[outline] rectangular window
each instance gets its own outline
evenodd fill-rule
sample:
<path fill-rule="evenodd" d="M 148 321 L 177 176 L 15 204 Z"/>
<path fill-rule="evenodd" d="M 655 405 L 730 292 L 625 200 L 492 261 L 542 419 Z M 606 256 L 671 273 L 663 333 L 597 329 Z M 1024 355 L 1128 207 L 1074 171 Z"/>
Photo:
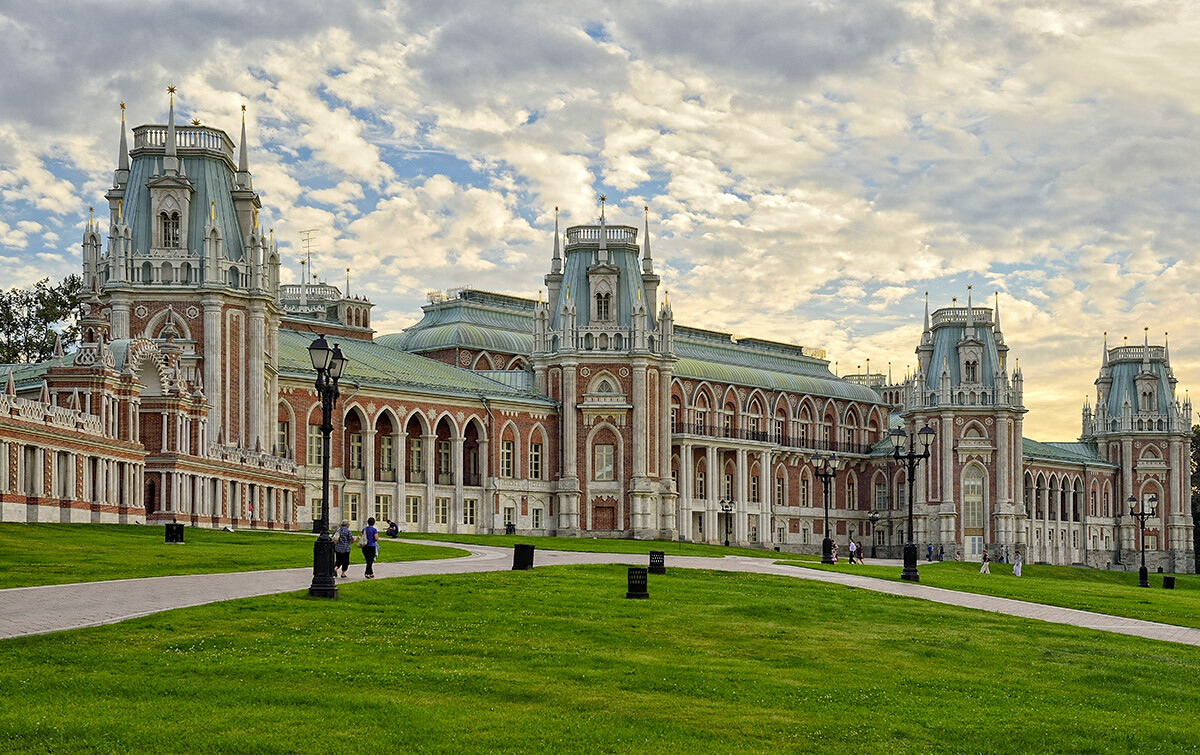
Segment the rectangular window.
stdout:
<path fill-rule="evenodd" d="M 413 472 L 418 474 L 424 471 L 423 456 L 423 441 L 419 438 L 409 438 L 409 480 L 414 481 L 421 481 L 421 479 L 413 476 Z"/>
<path fill-rule="evenodd" d="M 853 509 L 857 508 L 856 495 L 856 486 L 852 481 L 848 481 L 846 488 L 846 509 Z"/>
<path fill-rule="evenodd" d="M 380 452 L 379 467 L 382 472 L 391 472 L 395 470 L 394 447 L 394 438 L 389 435 L 384 435 L 380 441 Z"/>
<path fill-rule="evenodd" d="M 500 471 L 501 478 L 513 478 L 515 469 L 515 446 L 514 441 L 506 440 L 501 442 Z"/>
<path fill-rule="evenodd" d="M 361 470 L 363 467 L 363 437 L 361 433 L 353 433 L 349 435 L 349 468 L 353 470 Z"/>
<path fill-rule="evenodd" d="M 281 420 L 277 424 L 276 456 L 287 457 L 290 444 L 290 422 Z"/>
<path fill-rule="evenodd" d="M 318 491 L 311 500 L 310 498 L 310 505 L 312 512 L 312 517 L 313 521 L 321 520 L 322 516 L 322 506 L 323 502 Z"/>
<path fill-rule="evenodd" d="M 374 516 L 378 523 L 389 520 L 391 516 L 391 512 L 392 496 L 387 494 L 376 494 L 375 499 Z"/>
<path fill-rule="evenodd" d="M 875 487 L 875 508 L 879 510 L 883 510 L 887 508 L 887 487 L 885 483 L 877 483 Z"/>
<path fill-rule="evenodd" d="M 531 523 L 533 529 L 542 529 L 543 525 L 543 510 L 540 508 L 533 508 L 531 513 L 532 517 Z"/>
<path fill-rule="evenodd" d="M 593 479 L 599 481 L 610 481 L 615 479 L 614 470 L 614 445 L 610 444 L 597 444 L 594 448 L 594 470 Z"/>
<path fill-rule="evenodd" d="M 756 416 L 750 416 L 748 420 L 748 430 L 752 433 L 757 433 L 759 428 L 759 418 Z"/>
<path fill-rule="evenodd" d="M 1144 547 L 1146 550 L 1153 551 L 1158 549 L 1158 536 L 1154 534 L 1144 534 Z"/>
<path fill-rule="evenodd" d="M 723 478 L 722 493 L 722 497 L 728 500 L 733 500 L 733 476 L 730 474 L 725 474 Z"/>
<path fill-rule="evenodd" d="M 444 525 L 448 523 L 450 498 L 446 497 L 437 497 L 435 500 L 435 524 Z"/>
<path fill-rule="evenodd" d="M 701 471 L 697 471 L 695 484 L 696 488 L 695 495 L 696 499 L 702 499 L 707 498 L 705 471 Z"/>
<path fill-rule="evenodd" d="M 406 523 L 415 525 L 419 523 L 419 512 L 421 501 L 420 496 L 406 496 Z"/>
<path fill-rule="evenodd" d="M 515 507 L 505 507 L 504 512 L 504 524 L 507 525 L 511 524 L 515 525 Z"/>
<path fill-rule="evenodd" d="M 732 418 L 730 414 L 725 414 L 723 420 L 723 429 L 725 437 L 732 437 Z"/>
<path fill-rule="evenodd" d="M 800 485 L 800 506 L 810 506 L 809 487 L 809 482 L 807 478 L 802 478 Z"/>
<path fill-rule="evenodd" d="M 786 505 L 785 494 L 785 481 L 783 477 L 775 477 L 775 499 L 774 503 L 777 505 Z"/>
<path fill-rule="evenodd" d="M 534 480 L 538 480 L 542 479 L 542 443 L 533 443 L 530 445 L 529 460 L 529 479 Z"/>
<path fill-rule="evenodd" d="M 359 509 L 361 498 L 360 493 L 354 493 L 346 492 L 344 495 L 344 504 L 346 512 L 346 518 L 350 521 L 352 525 L 359 521 Z"/>
<path fill-rule="evenodd" d="M 437 449 L 438 471 L 439 475 L 449 475 L 451 471 L 451 441 L 439 440 L 437 444 Z"/>
<path fill-rule="evenodd" d="M 463 506 L 463 524 L 466 525 L 472 526 L 476 524 L 476 516 L 477 502 L 473 499 L 465 499 Z"/>
<path fill-rule="evenodd" d="M 777 418 L 774 422 L 774 440 L 778 442 L 782 441 L 784 434 L 784 420 Z"/>
<path fill-rule="evenodd" d="M 902 483 L 897 485 L 896 496 L 896 508 L 901 509 L 906 509 L 907 505 L 907 488 L 905 484 Z"/>
<path fill-rule="evenodd" d="M 318 466 L 323 464 L 323 437 L 319 425 L 308 425 L 307 436 L 307 465 L 312 466 Z"/>
<path fill-rule="evenodd" d="M 678 469 L 671 469 L 671 490 L 674 492 L 678 492 Z"/>
<path fill-rule="evenodd" d="M 969 469 L 963 480 L 963 528 L 983 528 L 983 488 L 984 482 L 982 474 L 975 475 L 969 473 L 975 470 Z"/>
<path fill-rule="evenodd" d="M 759 502 L 759 476 L 755 474 L 752 474 L 749 479 L 749 500 L 752 502 Z"/>

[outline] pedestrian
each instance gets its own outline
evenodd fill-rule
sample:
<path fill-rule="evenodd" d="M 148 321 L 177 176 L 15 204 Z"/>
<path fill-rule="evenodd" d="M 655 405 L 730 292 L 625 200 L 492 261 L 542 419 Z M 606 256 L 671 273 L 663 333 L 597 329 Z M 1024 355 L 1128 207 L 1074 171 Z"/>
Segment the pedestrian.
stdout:
<path fill-rule="evenodd" d="M 849 539 L 849 545 L 848 543 L 849 553 L 849 558 L 848 563 L 852 565 L 854 564 L 856 559 L 857 547 L 855 542 L 853 539 Z"/>
<path fill-rule="evenodd" d="M 956 550 L 955 550 L 953 555 L 954 561 L 959 562 L 961 559 L 960 553 Z"/>
<path fill-rule="evenodd" d="M 386 532 L 387 536 L 391 538 L 397 538 L 399 533 L 399 528 L 397 523 L 391 520 L 388 520 L 388 526 Z"/>
<path fill-rule="evenodd" d="M 942 562 L 944 558 L 944 545 L 939 545 L 937 561 Z"/>
<path fill-rule="evenodd" d="M 933 550 L 931 542 L 930 544 L 927 544 L 927 561 L 932 563 L 933 557 Z"/>
<path fill-rule="evenodd" d="M 354 539 L 353 535 L 350 529 L 348 520 L 343 520 L 334 534 L 335 568 L 335 576 L 338 569 L 341 568 L 341 576 L 344 578 L 348 576 L 348 568 L 350 560 L 350 552 Z"/>
<path fill-rule="evenodd" d="M 988 552 L 984 549 L 982 556 L 982 562 L 980 570 L 980 574 L 990 574 L 989 560 L 990 560 Z"/>
<path fill-rule="evenodd" d="M 1022 557 L 1019 549 L 1016 553 L 1013 568 L 1013 575 L 1016 577 L 1022 577 Z"/>
<path fill-rule="evenodd" d="M 372 516 L 367 520 L 367 525 L 362 531 L 360 535 L 360 546 L 363 553 L 366 564 L 365 573 L 365 578 L 369 579 L 374 577 L 373 570 L 373 563 L 377 555 L 378 543 L 378 531 L 374 525 L 376 520 Z"/>
<path fill-rule="evenodd" d="M 865 551 L 861 539 L 858 542 L 858 559 L 860 564 L 865 564 Z"/>
<path fill-rule="evenodd" d="M 832 544 L 832 560 L 836 565 L 838 558 L 839 546 L 835 540 Z"/>

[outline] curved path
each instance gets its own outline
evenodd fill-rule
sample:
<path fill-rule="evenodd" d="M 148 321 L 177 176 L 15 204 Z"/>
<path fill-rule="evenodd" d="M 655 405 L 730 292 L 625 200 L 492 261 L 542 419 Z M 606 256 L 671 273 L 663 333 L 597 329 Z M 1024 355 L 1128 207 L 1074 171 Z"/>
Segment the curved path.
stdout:
<path fill-rule="evenodd" d="M 304 590 L 311 580 L 311 567 L 263 571 L 175 576 L 7 589 L 0 591 L 0 639 L 106 624 L 167 610 L 233 599 Z M 779 575 L 834 584 L 1021 617 L 1165 641 L 1200 646 L 1200 630 L 1047 605 L 843 573 L 776 564 L 771 559 L 731 556 L 722 558 L 666 556 L 666 568 L 684 568 Z M 374 570 L 379 578 L 498 571 L 512 568 L 512 548 L 437 542 L 468 551 L 468 556 L 451 559 L 377 563 Z M 645 555 L 536 550 L 535 566 L 594 564 L 645 565 Z M 338 583 L 362 581 L 362 565 L 355 565 L 353 576 Z M 429 545 L 430 541 L 402 541 Z"/>

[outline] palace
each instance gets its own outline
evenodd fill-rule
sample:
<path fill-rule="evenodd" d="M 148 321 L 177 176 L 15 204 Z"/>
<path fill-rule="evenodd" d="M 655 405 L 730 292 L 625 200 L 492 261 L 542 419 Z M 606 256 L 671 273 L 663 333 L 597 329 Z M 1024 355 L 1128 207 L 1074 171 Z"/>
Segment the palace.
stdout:
<path fill-rule="evenodd" d="M 167 124 L 136 126 L 130 151 L 124 119 L 107 218 L 90 220 L 81 244 L 85 285 L 79 346 L 58 347 L 50 363 L 11 366 L 0 402 L 0 519 L 7 521 L 120 522 L 177 520 L 203 526 L 309 528 L 320 513 L 322 456 L 319 402 L 306 346 L 320 333 L 337 342 L 347 358 L 331 447 L 331 518 L 394 520 L 411 531 L 681 539 L 819 553 L 829 499 L 830 538 L 873 543 L 883 556 L 899 556 L 911 498 L 917 546 L 971 559 L 1020 551 L 1030 561 L 1097 566 L 1133 564 L 1144 543 L 1151 567 L 1193 572 L 1190 480 L 1191 406 L 1178 400 L 1166 342 L 1102 349 L 1094 408 L 1084 407 L 1081 437 L 1071 442 L 1042 443 L 1023 437 L 1023 374 L 1010 360 L 996 305 L 926 309 L 915 373 L 896 383 L 878 374 L 835 376 L 822 350 L 678 325 L 655 270 L 648 229 L 609 223 L 603 205 L 597 223 L 554 230 L 544 302 L 467 288 L 432 298 L 418 323 L 398 334 L 374 335 L 371 302 L 302 274 L 300 284 L 281 285 L 279 252 L 271 230 L 260 228 L 243 121 L 240 142 L 207 125 L 176 126 L 173 102 Z M 928 425 L 934 433 L 929 456 L 911 482 L 891 454 L 890 431 L 902 426 L 910 436 Z M 827 454 L 840 461 L 828 490 L 814 473 L 813 459 Z M 1130 500 L 1157 508 L 1142 534 L 1130 514 Z"/>

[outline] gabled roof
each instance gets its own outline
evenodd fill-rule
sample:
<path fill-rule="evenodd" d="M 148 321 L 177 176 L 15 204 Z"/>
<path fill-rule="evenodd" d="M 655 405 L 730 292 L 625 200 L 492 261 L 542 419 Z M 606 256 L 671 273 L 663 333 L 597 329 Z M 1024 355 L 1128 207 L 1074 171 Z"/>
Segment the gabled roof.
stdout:
<path fill-rule="evenodd" d="M 528 389 L 513 386 L 487 377 L 483 374 L 459 368 L 375 342 L 355 339 L 342 339 L 337 342 L 348 360 L 342 381 L 384 388 L 401 388 L 421 392 L 477 398 L 481 396 L 496 400 L 505 399 L 554 406 L 555 402 Z M 307 349 L 313 338 L 311 333 L 280 329 L 279 334 L 279 369 L 281 374 L 310 381 L 314 375 Z"/>
<path fill-rule="evenodd" d="M 1023 438 L 1023 456 L 1033 461 L 1040 461 L 1052 463 L 1064 463 L 1111 468 L 1118 467 L 1101 457 L 1095 448 L 1090 444 L 1078 442 L 1040 442 L 1027 438 Z"/>

